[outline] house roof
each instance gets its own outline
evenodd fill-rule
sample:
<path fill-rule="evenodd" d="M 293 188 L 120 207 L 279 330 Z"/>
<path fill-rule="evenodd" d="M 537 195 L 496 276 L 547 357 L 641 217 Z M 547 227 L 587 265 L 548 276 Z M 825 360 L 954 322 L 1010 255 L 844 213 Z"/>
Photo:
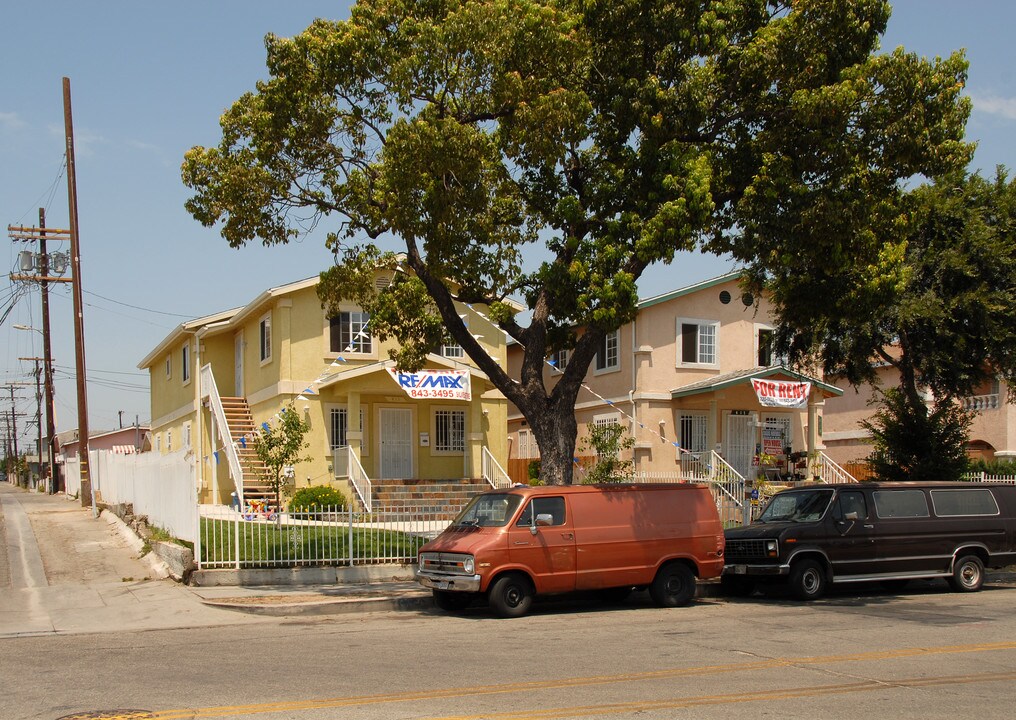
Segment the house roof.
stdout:
<path fill-rule="evenodd" d="M 641 309 L 666 302 L 670 300 L 733 281 L 739 279 L 743 276 L 741 271 L 734 271 L 723 275 L 665 293 L 647 298 L 639 300 L 637 309 Z"/>
<path fill-rule="evenodd" d="M 381 361 L 338 371 L 324 378 L 320 384 L 321 389 L 338 383 L 347 381 L 395 368 L 396 364 L 394 360 L 388 359 Z M 458 370 L 467 370 L 472 377 L 484 380 L 489 380 L 488 376 L 477 368 L 464 364 L 453 362 L 446 358 L 433 354 L 427 354 L 428 362 L 451 369 Z"/>
<path fill-rule="evenodd" d="M 144 369 L 150 366 L 181 340 L 184 336 L 195 333 L 207 327 L 225 324 L 241 310 L 241 308 L 236 308 L 210 315 L 200 317 L 182 323 L 175 328 L 151 351 L 136 365 L 140 369 Z"/>
<path fill-rule="evenodd" d="M 738 385 L 748 383 L 753 379 L 769 378 L 782 375 L 797 380 L 809 382 L 821 390 L 826 397 L 843 396 L 843 390 L 815 378 L 794 371 L 782 365 L 767 367 L 758 367 L 736 371 L 717 376 L 676 388 L 671 391 L 672 400 L 716 391 Z"/>

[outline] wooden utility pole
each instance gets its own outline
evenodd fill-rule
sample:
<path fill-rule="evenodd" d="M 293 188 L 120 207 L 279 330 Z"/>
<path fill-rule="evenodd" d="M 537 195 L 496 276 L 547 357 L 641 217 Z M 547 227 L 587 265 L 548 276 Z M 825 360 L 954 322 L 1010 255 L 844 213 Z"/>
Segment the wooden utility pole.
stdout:
<path fill-rule="evenodd" d="M 82 283 L 80 264 L 80 244 L 77 202 L 76 179 L 70 85 L 70 79 L 66 77 L 62 78 L 64 106 L 70 236 L 74 322 L 76 354 L 77 396 L 79 448 L 79 464 L 81 476 L 81 503 L 83 507 L 93 505 L 89 463 L 89 438 L 83 314 Z"/>
<path fill-rule="evenodd" d="M 47 491 L 51 494 L 59 490 L 55 472 L 55 410 L 53 380 L 48 286 L 49 260 L 46 244 L 46 228 L 45 208 L 39 208 L 41 273 L 42 277 L 40 284 L 42 305 L 44 390 L 46 403 L 46 429 L 48 462 L 46 475 L 47 483 Z"/>

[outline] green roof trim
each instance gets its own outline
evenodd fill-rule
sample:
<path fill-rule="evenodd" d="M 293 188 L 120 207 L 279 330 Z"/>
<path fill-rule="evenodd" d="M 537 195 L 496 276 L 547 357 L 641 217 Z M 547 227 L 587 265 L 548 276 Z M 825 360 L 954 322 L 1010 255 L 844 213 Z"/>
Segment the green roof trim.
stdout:
<path fill-rule="evenodd" d="M 736 280 L 741 278 L 743 274 L 741 271 L 735 271 L 721 276 L 662 294 L 648 298 L 639 301 L 637 307 L 640 309 L 663 303 L 676 298 Z"/>
<path fill-rule="evenodd" d="M 810 382 L 816 387 L 831 396 L 842 397 L 844 390 L 812 377 L 807 376 L 782 366 L 773 366 L 766 368 L 759 367 L 730 373 L 677 388 L 671 391 L 672 400 L 716 391 L 747 383 L 753 379 L 771 378 L 778 375 L 782 375 L 802 381 Z"/>

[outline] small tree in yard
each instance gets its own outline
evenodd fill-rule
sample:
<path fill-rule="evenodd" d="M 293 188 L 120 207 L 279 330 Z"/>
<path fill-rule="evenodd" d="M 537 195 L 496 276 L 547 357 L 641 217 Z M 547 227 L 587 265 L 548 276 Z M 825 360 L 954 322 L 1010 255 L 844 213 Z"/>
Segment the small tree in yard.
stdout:
<path fill-rule="evenodd" d="M 648 267 L 696 249 L 729 254 L 752 268 L 754 277 L 795 277 L 822 269 L 822 293 L 834 292 L 846 268 L 874 265 L 905 181 L 918 174 L 933 177 L 966 164 L 972 149 L 961 141 L 970 103 L 961 96 L 967 67 L 961 54 L 930 62 L 901 50 L 878 52 L 891 11 L 886 0 L 583 0 L 358 0 L 346 21 L 318 20 L 296 38 L 266 37 L 269 77 L 225 112 L 218 147 L 193 147 L 185 156 L 182 179 L 195 193 L 185 206 L 203 225 L 218 226 L 230 245 L 287 243 L 328 216 L 335 219 L 326 242 L 341 263 L 323 273 L 318 293 L 329 309 L 350 298 L 369 314 L 372 335 L 399 341 L 394 357 L 402 369 L 416 369 L 450 336 L 524 416 L 540 448 L 542 480 L 550 485 L 571 483 L 577 430 L 574 405 L 586 374 L 608 334 L 634 319 L 638 309 L 637 281 Z M 520 376 L 512 378 L 472 335 L 455 302 L 477 305 L 523 350 Z M 406 273 L 382 290 L 373 285 L 377 268 L 395 263 L 392 245 L 404 254 Z M 571 350 L 569 363 L 552 385 L 545 381 L 545 358 L 561 348 Z M 523 297 L 530 312 L 524 327 L 506 300 Z M 784 297 L 807 305 L 815 297 L 791 291 Z"/>
<path fill-rule="evenodd" d="M 881 393 L 881 405 L 872 418 L 861 423 L 872 436 L 874 450 L 869 460 L 875 479 L 883 481 L 958 481 L 968 469 L 969 461 L 964 449 L 971 416 L 950 399 L 936 401 L 930 409 L 922 399 L 915 403 L 911 401 L 911 395 L 900 388 L 889 388 Z"/>
<path fill-rule="evenodd" d="M 281 499 L 282 489 L 288 484 L 284 468 L 309 459 L 301 456 L 302 451 L 310 445 L 303 439 L 310 428 L 291 404 L 280 412 L 277 421 L 269 424 L 253 437 L 253 446 L 256 457 L 260 462 L 258 473 L 263 481 L 268 484 L 275 496 L 275 508 L 281 508 Z"/>
<path fill-rule="evenodd" d="M 600 425 L 593 423 L 587 425 L 589 435 L 586 441 L 586 447 L 594 450 L 596 454 L 596 463 L 588 472 L 582 484 L 616 483 L 632 481 L 634 476 L 634 464 L 632 460 L 620 460 L 621 452 L 631 450 L 635 441 L 621 424 L 614 422 Z"/>

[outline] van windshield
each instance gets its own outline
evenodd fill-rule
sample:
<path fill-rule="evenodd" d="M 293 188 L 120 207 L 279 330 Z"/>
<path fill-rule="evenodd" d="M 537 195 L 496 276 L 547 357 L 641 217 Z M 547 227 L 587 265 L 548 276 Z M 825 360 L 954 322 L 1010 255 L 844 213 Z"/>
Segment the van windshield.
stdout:
<path fill-rule="evenodd" d="M 759 517 L 757 522 L 779 522 L 783 521 L 806 522 L 817 521 L 822 517 L 833 496 L 833 489 L 821 489 L 819 490 L 810 490 L 783 492 L 775 495 Z"/>
<path fill-rule="evenodd" d="M 470 502 L 460 513 L 452 523 L 453 526 L 494 527 L 505 526 L 515 513 L 523 498 L 519 495 L 510 493 L 489 493 L 475 496 Z"/>

